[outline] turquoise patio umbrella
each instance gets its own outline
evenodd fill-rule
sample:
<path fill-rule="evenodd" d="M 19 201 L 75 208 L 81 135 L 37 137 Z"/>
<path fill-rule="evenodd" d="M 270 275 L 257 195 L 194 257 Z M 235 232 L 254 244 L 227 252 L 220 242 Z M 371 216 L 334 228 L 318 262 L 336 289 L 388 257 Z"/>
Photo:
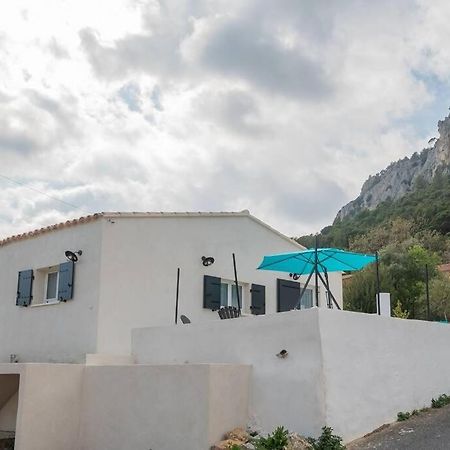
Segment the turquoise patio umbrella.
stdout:
<path fill-rule="evenodd" d="M 318 247 L 297 252 L 284 253 L 265 256 L 257 269 L 286 272 L 296 275 L 304 275 L 309 274 L 307 280 L 300 294 L 298 305 L 313 275 L 315 275 L 316 304 L 318 307 L 318 284 L 319 278 L 327 290 L 329 297 L 334 303 L 339 310 L 340 308 L 329 289 L 328 272 L 348 272 L 360 270 L 370 263 L 376 262 L 376 255 L 364 254 L 347 251 L 335 248 L 316 248 Z M 329 307 L 331 307 L 331 302 L 329 299 Z"/>

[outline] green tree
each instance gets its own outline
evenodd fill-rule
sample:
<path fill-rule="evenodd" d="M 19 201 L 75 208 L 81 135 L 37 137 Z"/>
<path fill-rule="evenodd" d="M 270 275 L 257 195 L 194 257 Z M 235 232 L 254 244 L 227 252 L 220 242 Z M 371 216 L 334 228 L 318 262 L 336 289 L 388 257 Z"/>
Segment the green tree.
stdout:
<path fill-rule="evenodd" d="M 436 267 L 440 258 L 434 253 L 426 249 L 413 238 L 403 242 L 387 245 L 380 253 L 380 287 L 382 292 L 389 292 L 391 296 L 391 304 L 401 303 L 403 309 L 409 313 L 409 318 L 425 318 L 423 297 L 425 292 L 425 265 L 428 265 L 430 277 L 433 278 L 436 274 Z M 375 264 L 355 273 L 350 280 L 344 287 L 344 308 L 350 310 L 371 313 L 376 312 L 376 281 Z"/>

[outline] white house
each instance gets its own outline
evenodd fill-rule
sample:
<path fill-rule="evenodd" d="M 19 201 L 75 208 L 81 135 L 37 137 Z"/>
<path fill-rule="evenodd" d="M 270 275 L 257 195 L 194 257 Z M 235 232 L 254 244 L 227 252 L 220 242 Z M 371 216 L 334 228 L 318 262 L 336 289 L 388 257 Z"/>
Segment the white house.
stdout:
<path fill-rule="evenodd" d="M 273 313 L 292 309 L 298 299 L 301 284 L 292 280 L 289 274 L 255 270 L 263 256 L 268 254 L 302 250 L 301 246 L 251 215 L 248 211 L 213 213 L 100 213 L 4 239 L 0 244 L 0 362 L 8 362 L 12 358 L 24 362 L 84 362 L 86 354 L 129 355 L 131 330 L 135 328 L 174 324 L 177 272 L 180 268 L 179 301 L 178 315 L 187 315 L 193 323 L 219 318 L 216 311 L 220 306 L 237 304 L 232 257 L 235 253 L 243 312 L 249 314 Z M 335 296 L 342 305 L 341 274 L 330 274 L 330 285 Z M 65 256 L 67 250 L 80 253 L 76 263 L 68 261 Z M 304 298 L 304 307 L 312 306 L 311 290 Z M 213 257 L 214 263 L 205 267 L 203 257 Z M 320 293 L 320 304 L 326 305 L 324 289 Z"/>

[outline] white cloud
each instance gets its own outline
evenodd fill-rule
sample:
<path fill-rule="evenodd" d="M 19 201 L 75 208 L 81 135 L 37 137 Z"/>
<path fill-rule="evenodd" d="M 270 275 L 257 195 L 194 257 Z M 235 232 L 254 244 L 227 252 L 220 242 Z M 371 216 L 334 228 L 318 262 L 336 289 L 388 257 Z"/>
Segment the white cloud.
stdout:
<path fill-rule="evenodd" d="M 0 235 L 15 233 L 88 211 L 107 210 L 237 210 L 246 208 L 290 235 L 313 232 L 328 224 L 342 204 L 356 196 L 363 180 L 392 161 L 421 149 L 429 136 L 422 135 L 424 125 L 413 122 L 415 114 L 433 105 L 435 86 L 426 83 L 434 77 L 448 87 L 450 52 L 446 46 L 450 8 L 444 0 L 357 1 L 285 0 L 278 2 L 263 0 L 156 0 L 42 1 L 21 0 L 0 5 L 0 173 L 80 207 L 80 211 L 0 178 Z M 431 133 L 437 126 L 432 122 L 425 127 Z"/>

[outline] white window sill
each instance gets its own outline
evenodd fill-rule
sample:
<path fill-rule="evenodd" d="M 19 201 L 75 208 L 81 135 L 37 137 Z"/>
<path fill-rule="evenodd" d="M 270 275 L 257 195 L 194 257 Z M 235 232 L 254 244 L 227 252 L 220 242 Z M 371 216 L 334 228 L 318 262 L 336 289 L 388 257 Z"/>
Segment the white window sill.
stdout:
<path fill-rule="evenodd" d="M 53 300 L 45 303 L 33 304 L 29 305 L 34 308 L 35 307 L 40 307 L 44 306 L 55 305 L 61 303 L 59 300 Z"/>

